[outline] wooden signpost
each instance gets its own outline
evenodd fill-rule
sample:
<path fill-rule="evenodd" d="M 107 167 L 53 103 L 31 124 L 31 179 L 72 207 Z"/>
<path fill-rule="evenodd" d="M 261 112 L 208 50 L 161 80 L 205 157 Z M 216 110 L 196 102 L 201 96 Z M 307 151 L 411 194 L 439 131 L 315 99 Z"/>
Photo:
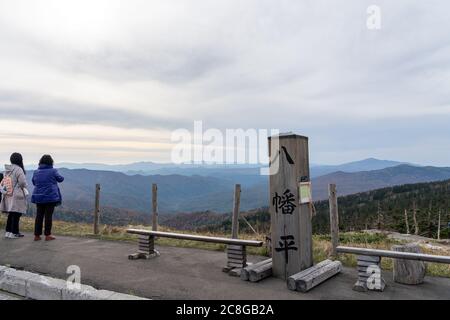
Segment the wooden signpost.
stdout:
<path fill-rule="evenodd" d="M 157 196 L 157 184 L 153 184 L 152 187 L 152 231 L 157 231 L 158 223 L 158 215 Z"/>
<path fill-rule="evenodd" d="M 284 134 L 270 137 L 269 138 L 270 176 L 270 200 L 272 255 L 273 275 L 280 278 L 285 279 L 313 265 L 312 250 L 312 227 L 311 223 L 312 211 L 312 203 L 310 188 L 310 180 L 308 138 L 293 134 Z"/>
<path fill-rule="evenodd" d="M 336 184 L 329 184 L 329 201 L 330 219 L 330 223 L 331 239 L 332 247 L 331 256 L 336 258 L 337 254 L 336 249 L 339 244 L 339 231 L 338 208 L 337 195 L 336 188 Z"/>
<path fill-rule="evenodd" d="M 99 234 L 99 221 L 100 203 L 100 184 L 96 184 L 95 193 L 95 199 L 94 218 L 94 233 L 95 235 Z"/>
<path fill-rule="evenodd" d="M 239 226 L 239 215 L 240 205 L 241 185 L 236 183 L 235 187 L 234 198 L 234 202 L 232 220 L 232 236 L 233 240 L 238 238 Z"/>

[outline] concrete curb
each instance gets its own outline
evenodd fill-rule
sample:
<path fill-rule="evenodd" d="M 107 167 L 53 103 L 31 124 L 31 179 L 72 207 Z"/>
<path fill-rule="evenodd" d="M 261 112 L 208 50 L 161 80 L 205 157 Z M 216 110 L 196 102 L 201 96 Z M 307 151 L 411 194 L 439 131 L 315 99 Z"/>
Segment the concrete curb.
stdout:
<path fill-rule="evenodd" d="M 74 288 L 70 288 L 65 280 L 48 277 L 25 271 L 18 270 L 0 265 L 0 290 L 30 299 L 37 300 L 150 300 L 141 297 L 104 290 L 98 290 L 90 286 L 85 285 L 81 285 L 79 289 Z"/>

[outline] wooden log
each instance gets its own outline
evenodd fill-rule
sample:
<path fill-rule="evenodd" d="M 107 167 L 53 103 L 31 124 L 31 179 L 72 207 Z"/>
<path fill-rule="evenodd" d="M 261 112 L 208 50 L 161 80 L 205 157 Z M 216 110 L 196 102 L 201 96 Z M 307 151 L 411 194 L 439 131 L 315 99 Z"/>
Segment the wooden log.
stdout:
<path fill-rule="evenodd" d="M 311 222 L 312 212 L 312 205 L 307 200 L 301 201 L 299 184 L 310 182 L 308 138 L 293 134 L 283 134 L 269 137 L 270 181 L 269 211 L 271 216 L 271 229 L 273 272 L 275 276 L 286 280 L 290 276 L 312 266 L 313 262 L 312 249 L 312 226 Z"/>
<path fill-rule="evenodd" d="M 241 258 L 243 257 L 235 258 L 230 258 L 229 256 L 228 261 L 233 262 L 237 262 L 241 263 L 245 261 L 246 259 Z"/>
<path fill-rule="evenodd" d="M 379 263 L 380 262 L 366 261 L 357 260 L 357 266 L 360 267 L 366 267 L 366 268 L 374 265 L 378 265 Z"/>
<path fill-rule="evenodd" d="M 358 261 L 363 261 L 368 262 L 379 263 L 381 261 L 381 257 L 379 256 L 374 256 L 362 255 L 358 255 L 357 258 Z"/>
<path fill-rule="evenodd" d="M 342 269 L 342 263 L 338 261 L 325 260 L 323 263 L 317 265 L 303 271 L 299 273 L 288 278 L 287 284 L 289 289 L 298 291 L 302 292 L 306 292 L 310 290 L 320 284 L 339 273 Z"/>
<path fill-rule="evenodd" d="M 155 249 L 153 253 L 143 252 L 139 252 L 128 255 L 128 259 L 132 260 L 145 259 L 151 259 L 160 256 L 160 253 L 156 250 Z"/>
<path fill-rule="evenodd" d="M 366 272 L 358 272 L 358 277 L 359 279 L 364 278 L 368 278 L 372 275 Z"/>
<path fill-rule="evenodd" d="M 158 214 L 157 195 L 157 184 L 153 184 L 152 187 L 152 229 L 153 231 L 157 231 L 158 223 Z"/>
<path fill-rule="evenodd" d="M 393 270 L 393 278 L 395 282 L 405 284 L 411 285 L 415 285 L 423 283 L 426 272 L 426 266 L 425 262 L 400 259 L 394 259 Z M 407 244 L 405 245 L 394 245 L 392 248 L 393 251 L 404 252 L 421 253 L 421 250 L 419 246 L 415 244 Z"/>
<path fill-rule="evenodd" d="M 95 191 L 95 199 L 94 218 L 94 233 L 95 235 L 99 234 L 99 228 L 100 202 L 100 184 L 96 184 Z"/>
<path fill-rule="evenodd" d="M 363 267 L 359 266 L 357 268 L 358 273 L 365 273 L 367 272 L 367 268 L 369 267 L 365 266 Z"/>
<path fill-rule="evenodd" d="M 232 218 L 232 236 L 233 240 L 238 238 L 239 224 L 239 211 L 240 205 L 241 185 L 236 183 L 235 187 L 234 198 L 234 202 Z"/>
<path fill-rule="evenodd" d="M 230 246 L 227 246 L 227 251 L 236 252 L 241 252 L 245 251 L 245 248 L 241 246 L 231 248 Z"/>
<path fill-rule="evenodd" d="M 268 277 L 272 276 L 273 271 L 272 270 L 272 262 L 270 262 L 258 267 L 250 269 L 249 276 L 249 281 L 252 282 L 257 282 Z"/>
<path fill-rule="evenodd" d="M 317 264 L 296 274 L 289 277 L 287 281 L 287 285 L 290 290 L 296 290 L 296 280 L 299 278 L 307 276 L 328 265 L 333 261 L 329 259 L 325 260 L 324 260 Z"/>
<path fill-rule="evenodd" d="M 242 269 L 243 268 L 235 268 L 231 270 L 227 273 L 231 276 L 238 277 L 240 277 Z"/>
<path fill-rule="evenodd" d="M 331 256 L 336 258 L 337 254 L 336 249 L 339 244 L 339 227 L 338 210 L 337 193 L 335 184 L 329 184 L 329 203 L 330 219 L 330 223 L 331 243 L 332 245 Z"/>
<path fill-rule="evenodd" d="M 227 255 L 231 255 L 231 256 L 235 255 L 240 256 L 246 256 L 246 252 L 244 251 L 227 251 Z"/>
<path fill-rule="evenodd" d="M 315 266 L 304 270 L 299 273 L 296 274 L 289 277 L 287 281 L 287 285 L 290 290 L 296 290 L 296 284 L 295 282 L 296 278 L 302 275 L 307 275 L 311 273 L 315 270 L 319 269 L 328 264 L 333 260 L 331 260 L 327 259 L 315 265 Z"/>
<path fill-rule="evenodd" d="M 230 250 L 241 251 L 245 250 L 245 246 L 239 245 L 233 245 L 231 244 L 227 246 L 227 249 Z"/>
<path fill-rule="evenodd" d="M 267 259 L 254 264 L 248 266 L 242 269 L 241 274 L 241 280 L 246 281 L 248 281 L 250 276 L 250 270 L 253 269 L 254 269 L 269 263 L 272 263 L 272 259 Z"/>
<path fill-rule="evenodd" d="M 234 262 L 228 261 L 227 264 L 228 267 L 237 268 L 241 268 L 245 267 L 243 263 L 239 262 Z"/>
<path fill-rule="evenodd" d="M 140 252 L 136 253 L 135 253 L 128 255 L 128 259 L 131 260 L 145 259 L 145 254 Z"/>
<path fill-rule="evenodd" d="M 246 254 L 246 251 L 233 251 L 228 250 L 226 253 L 228 254 L 226 255 L 231 255 L 246 256 L 247 252 Z"/>

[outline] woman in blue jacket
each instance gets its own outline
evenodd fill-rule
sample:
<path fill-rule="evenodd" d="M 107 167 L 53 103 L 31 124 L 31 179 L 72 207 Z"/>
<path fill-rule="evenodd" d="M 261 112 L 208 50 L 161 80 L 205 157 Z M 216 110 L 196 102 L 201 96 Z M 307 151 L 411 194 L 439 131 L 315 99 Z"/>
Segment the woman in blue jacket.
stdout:
<path fill-rule="evenodd" d="M 32 181 L 34 188 L 31 201 L 36 204 L 37 210 L 35 225 L 35 236 L 34 240 L 37 241 L 41 240 L 44 217 L 45 219 L 45 227 L 44 233 L 46 242 L 56 239 L 51 235 L 52 223 L 52 217 L 55 207 L 61 204 L 62 200 L 61 193 L 58 184 L 64 181 L 64 177 L 59 174 L 57 170 L 53 168 L 54 161 L 50 155 L 44 155 L 40 160 L 38 170 L 34 171 Z"/>

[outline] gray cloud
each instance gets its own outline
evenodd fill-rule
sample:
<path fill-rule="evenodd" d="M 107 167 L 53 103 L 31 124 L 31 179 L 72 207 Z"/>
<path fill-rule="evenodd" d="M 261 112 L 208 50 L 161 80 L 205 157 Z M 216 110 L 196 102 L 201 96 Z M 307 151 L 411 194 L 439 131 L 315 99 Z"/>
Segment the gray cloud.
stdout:
<path fill-rule="evenodd" d="M 182 119 L 174 117 L 170 119 L 152 116 L 134 111 L 127 110 L 125 105 L 123 109 L 111 108 L 90 104 L 84 104 L 57 99 L 53 99 L 49 98 L 22 92 L 6 91 L 0 90 L 0 118 L 4 119 L 28 121 L 44 123 L 69 124 L 86 124 L 103 125 L 124 128 L 157 129 L 176 129 L 187 125 L 188 123 Z"/>
<path fill-rule="evenodd" d="M 0 117 L 42 122 L 98 124 L 120 127 L 175 129 L 180 127 L 191 128 L 193 120 L 204 120 L 206 127 L 229 128 L 271 128 L 308 134 L 317 145 L 313 148 L 316 162 L 331 162 L 351 160 L 355 157 L 377 156 L 387 158 L 393 155 L 406 161 L 425 161 L 423 154 L 436 154 L 435 163 L 450 163 L 450 156 L 440 151 L 440 145 L 448 143 L 448 132 L 444 123 L 450 123 L 450 45 L 448 38 L 450 5 L 446 0 L 422 1 L 415 0 L 377 1 L 382 10 L 382 31 L 371 31 L 366 28 L 366 9 L 373 2 L 368 0 L 330 1 L 198 1 L 194 3 L 132 0 L 125 4 L 111 0 L 94 15 L 95 7 L 90 10 L 92 21 L 81 15 L 77 18 L 76 10 L 66 12 L 69 21 L 53 18 L 56 14 L 45 15 L 37 7 L 35 15 L 30 8 L 25 19 L 9 19 L 19 15 L 17 7 L 4 5 L 0 14 L 0 57 L 5 65 L 18 73 L 11 82 L 0 81 Z M 37 87 L 21 65 L 29 66 L 31 72 L 41 72 L 44 79 L 87 79 L 102 92 L 123 92 L 129 100 L 118 103 L 124 106 L 120 109 L 97 102 L 97 91 L 76 93 L 67 98 L 56 99 L 52 93 L 67 92 L 67 88 L 54 81 L 48 91 Z M 134 98 L 145 101 L 137 108 Z"/>

